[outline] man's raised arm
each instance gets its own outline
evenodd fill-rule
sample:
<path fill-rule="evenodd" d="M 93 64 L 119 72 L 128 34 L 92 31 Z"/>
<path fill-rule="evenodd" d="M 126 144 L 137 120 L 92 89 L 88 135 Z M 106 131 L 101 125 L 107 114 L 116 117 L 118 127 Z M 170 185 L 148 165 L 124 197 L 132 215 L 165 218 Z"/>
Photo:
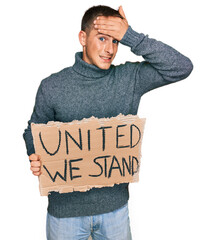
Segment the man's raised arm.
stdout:
<path fill-rule="evenodd" d="M 146 60 L 139 63 L 136 69 L 137 72 L 136 77 L 136 91 L 141 95 L 148 91 L 161 86 L 178 81 L 182 80 L 189 76 L 193 68 L 191 60 L 173 48 L 162 42 L 148 37 L 148 35 L 134 31 L 127 21 L 124 13 L 122 7 L 120 7 L 119 12 L 123 18 L 115 17 L 105 17 L 99 16 L 94 22 L 94 26 L 98 31 L 98 32 L 112 36 L 114 38 L 124 45 L 129 46 L 134 54 L 141 56 Z"/>

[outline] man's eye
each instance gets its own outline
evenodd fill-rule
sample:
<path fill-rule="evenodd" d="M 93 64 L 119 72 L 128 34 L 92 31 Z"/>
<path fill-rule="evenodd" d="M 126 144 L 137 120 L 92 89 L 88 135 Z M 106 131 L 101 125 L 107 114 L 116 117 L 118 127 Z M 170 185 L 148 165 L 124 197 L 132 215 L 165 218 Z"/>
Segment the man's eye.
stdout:
<path fill-rule="evenodd" d="M 102 41 L 105 41 L 105 38 L 103 37 L 98 38 Z"/>
<path fill-rule="evenodd" d="M 114 44 L 118 43 L 118 41 L 114 39 L 113 42 Z"/>

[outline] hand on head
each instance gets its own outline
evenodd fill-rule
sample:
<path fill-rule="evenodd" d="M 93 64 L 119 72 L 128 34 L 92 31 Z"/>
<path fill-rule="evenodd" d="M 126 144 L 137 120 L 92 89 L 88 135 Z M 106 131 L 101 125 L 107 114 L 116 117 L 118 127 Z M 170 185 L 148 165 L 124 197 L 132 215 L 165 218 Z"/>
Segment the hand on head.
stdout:
<path fill-rule="evenodd" d="M 99 33 L 108 35 L 119 41 L 122 39 L 127 30 L 129 25 L 128 24 L 126 17 L 123 10 L 122 6 L 119 7 L 119 11 L 120 15 L 124 18 L 109 16 L 110 17 L 101 16 L 97 17 L 97 18 L 94 22 L 94 27 Z"/>

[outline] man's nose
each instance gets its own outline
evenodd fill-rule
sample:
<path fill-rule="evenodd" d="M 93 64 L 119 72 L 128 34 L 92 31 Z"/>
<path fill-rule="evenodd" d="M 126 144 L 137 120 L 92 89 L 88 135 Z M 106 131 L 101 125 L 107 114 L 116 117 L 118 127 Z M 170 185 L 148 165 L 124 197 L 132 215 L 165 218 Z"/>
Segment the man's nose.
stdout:
<path fill-rule="evenodd" d="M 107 41 L 105 47 L 105 51 L 109 53 L 109 54 L 113 54 L 114 50 L 113 41 L 111 40 L 109 41 Z"/>

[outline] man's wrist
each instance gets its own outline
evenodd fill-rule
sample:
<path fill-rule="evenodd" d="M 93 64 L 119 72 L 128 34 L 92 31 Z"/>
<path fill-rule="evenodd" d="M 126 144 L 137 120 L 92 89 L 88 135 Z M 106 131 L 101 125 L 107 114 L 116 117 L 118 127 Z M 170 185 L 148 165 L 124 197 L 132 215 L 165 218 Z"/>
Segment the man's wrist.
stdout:
<path fill-rule="evenodd" d="M 127 46 L 132 47 L 135 45 L 136 45 L 137 41 L 138 43 L 140 38 L 140 33 L 137 32 L 132 29 L 130 25 L 129 26 L 126 32 L 123 37 L 120 41 L 121 44 L 122 42 L 122 44 Z"/>

